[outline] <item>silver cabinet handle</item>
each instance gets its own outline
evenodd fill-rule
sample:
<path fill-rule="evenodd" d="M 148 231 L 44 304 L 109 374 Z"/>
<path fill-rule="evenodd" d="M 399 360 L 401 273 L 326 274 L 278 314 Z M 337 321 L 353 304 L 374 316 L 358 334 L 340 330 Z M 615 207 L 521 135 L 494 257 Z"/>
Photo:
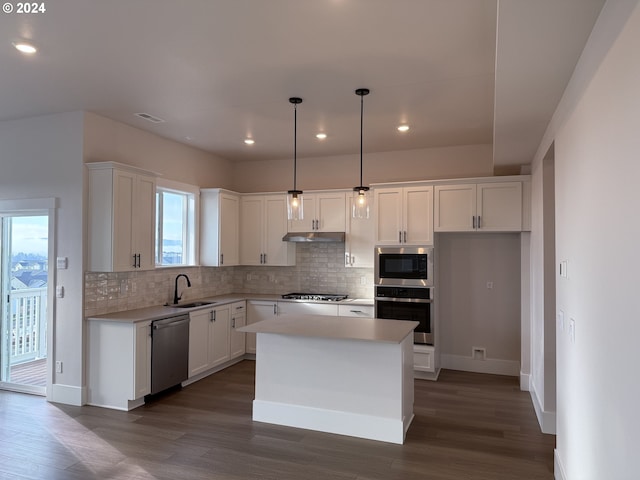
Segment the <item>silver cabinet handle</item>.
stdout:
<path fill-rule="evenodd" d="M 363 313 L 362 310 L 350 310 L 351 313 Z"/>
<path fill-rule="evenodd" d="M 224 261 L 224 257 L 222 253 L 220 255 L 220 264 L 223 265 Z"/>
<path fill-rule="evenodd" d="M 472 223 L 473 225 L 472 224 L 473 229 L 476 229 L 476 219 L 475 214 L 472 218 Z"/>
<path fill-rule="evenodd" d="M 236 317 L 232 318 L 232 328 L 235 328 L 235 318 Z"/>
<path fill-rule="evenodd" d="M 352 266 L 355 262 L 355 256 L 351 255 L 351 259 L 350 263 Z"/>
<path fill-rule="evenodd" d="M 479 230 L 481 227 L 481 217 L 482 216 L 478 215 L 477 220 L 477 226 Z"/>
<path fill-rule="evenodd" d="M 137 254 L 133 254 L 133 268 L 137 268 Z"/>
<path fill-rule="evenodd" d="M 260 264 L 263 264 L 263 254 L 260 254 Z"/>
<path fill-rule="evenodd" d="M 263 254 L 264 264 L 267 264 L 267 254 L 265 254 L 267 253 Z"/>
<path fill-rule="evenodd" d="M 407 243 L 407 233 L 408 232 L 404 231 L 404 243 Z"/>
<path fill-rule="evenodd" d="M 274 303 L 273 307 L 273 311 L 274 315 L 277 315 L 277 304 Z"/>
<path fill-rule="evenodd" d="M 211 322 L 215 322 L 216 320 L 216 310 L 212 310 L 210 314 L 210 320 Z"/>
<path fill-rule="evenodd" d="M 240 310 L 244 309 L 244 306 L 238 306 L 237 305 L 236 310 Z"/>
<path fill-rule="evenodd" d="M 399 231 L 399 242 L 397 243 L 402 243 L 402 233 L 403 232 Z"/>

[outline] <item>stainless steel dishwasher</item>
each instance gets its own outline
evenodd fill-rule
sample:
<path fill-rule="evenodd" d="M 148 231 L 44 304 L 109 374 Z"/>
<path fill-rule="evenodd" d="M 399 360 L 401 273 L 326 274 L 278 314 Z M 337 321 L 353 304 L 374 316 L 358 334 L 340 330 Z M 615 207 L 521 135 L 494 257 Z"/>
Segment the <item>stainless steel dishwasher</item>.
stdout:
<path fill-rule="evenodd" d="M 189 320 L 189 314 L 181 314 L 152 322 L 151 382 L 151 391 L 152 395 L 179 384 L 188 378 Z"/>

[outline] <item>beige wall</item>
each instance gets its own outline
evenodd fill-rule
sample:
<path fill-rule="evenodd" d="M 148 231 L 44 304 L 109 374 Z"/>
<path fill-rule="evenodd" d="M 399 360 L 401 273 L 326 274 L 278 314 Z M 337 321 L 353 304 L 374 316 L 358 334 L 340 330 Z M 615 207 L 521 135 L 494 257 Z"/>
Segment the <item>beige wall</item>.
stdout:
<path fill-rule="evenodd" d="M 115 161 L 160 173 L 163 178 L 202 187 L 232 188 L 232 162 L 203 151 L 97 115 L 92 113 L 85 113 L 84 130 L 84 162 Z"/>
<path fill-rule="evenodd" d="M 388 182 L 484 176 L 493 176 L 492 145 L 470 145 L 416 150 L 372 153 L 363 155 L 363 183 L 367 184 Z M 360 173 L 359 169 L 360 161 L 359 154 L 352 155 L 298 159 L 298 169 L 297 186 L 303 190 L 338 188 L 351 188 L 359 183 Z M 287 159 L 269 161 L 250 161 L 238 162 L 234 167 L 233 189 L 240 192 L 285 191 L 293 187 L 293 159 Z"/>

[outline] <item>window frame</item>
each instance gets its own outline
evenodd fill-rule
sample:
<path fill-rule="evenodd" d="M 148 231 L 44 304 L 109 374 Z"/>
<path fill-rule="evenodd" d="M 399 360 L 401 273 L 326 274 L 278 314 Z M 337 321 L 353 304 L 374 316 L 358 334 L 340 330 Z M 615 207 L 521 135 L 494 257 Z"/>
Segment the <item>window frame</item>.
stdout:
<path fill-rule="evenodd" d="M 156 209 L 155 230 L 156 235 L 154 249 L 155 264 L 156 268 L 171 268 L 193 266 L 198 266 L 199 250 L 199 205 L 200 191 L 199 187 L 179 182 L 158 178 L 156 184 L 156 197 L 155 195 Z M 162 257 L 161 247 L 162 237 L 162 202 L 158 200 L 163 192 L 184 195 L 186 199 L 183 211 L 184 224 L 183 231 L 183 244 L 185 248 L 183 263 L 177 264 L 162 264 Z"/>

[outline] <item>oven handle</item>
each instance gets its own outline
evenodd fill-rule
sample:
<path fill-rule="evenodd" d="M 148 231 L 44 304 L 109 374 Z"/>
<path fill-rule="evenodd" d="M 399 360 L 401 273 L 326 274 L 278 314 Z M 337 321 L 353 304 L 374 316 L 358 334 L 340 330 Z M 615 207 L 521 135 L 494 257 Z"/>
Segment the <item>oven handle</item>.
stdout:
<path fill-rule="evenodd" d="M 433 299 L 429 299 L 407 298 L 385 297 L 375 297 L 376 302 L 377 301 L 385 301 L 405 303 L 433 303 Z"/>

